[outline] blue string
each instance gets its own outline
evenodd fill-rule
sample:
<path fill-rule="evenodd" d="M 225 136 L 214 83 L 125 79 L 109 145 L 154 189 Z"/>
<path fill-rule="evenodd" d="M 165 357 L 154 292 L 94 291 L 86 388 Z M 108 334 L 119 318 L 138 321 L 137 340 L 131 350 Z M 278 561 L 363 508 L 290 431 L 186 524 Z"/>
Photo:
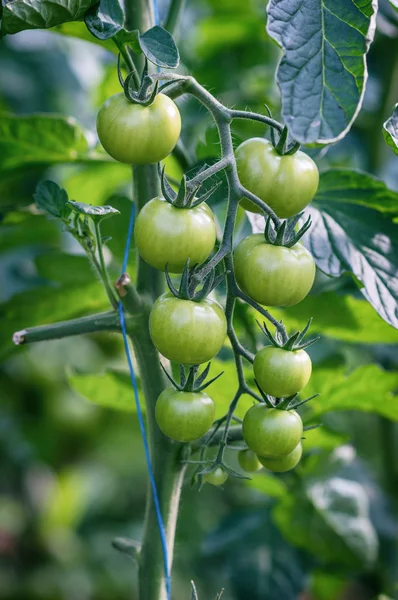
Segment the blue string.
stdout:
<path fill-rule="evenodd" d="M 139 423 L 143 441 L 148 471 L 158 525 L 163 553 L 167 599 L 171 600 L 171 584 L 167 544 L 165 527 L 162 516 L 150 455 L 144 420 L 138 393 L 137 382 L 131 357 L 125 321 L 125 317 L 122 303 L 119 301 L 119 312 L 121 329 L 123 337 L 125 351 L 130 373 L 131 382 L 133 388 Z M 135 215 L 135 205 L 133 203 L 130 215 L 123 262 L 122 274 L 126 272 L 129 253 L 133 231 L 133 227 Z"/>
<path fill-rule="evenodd" d="M 154 16 L 155 25 L 158 25 L 159 23 L 159 16 L 157 0 L 153 0 Z"/>

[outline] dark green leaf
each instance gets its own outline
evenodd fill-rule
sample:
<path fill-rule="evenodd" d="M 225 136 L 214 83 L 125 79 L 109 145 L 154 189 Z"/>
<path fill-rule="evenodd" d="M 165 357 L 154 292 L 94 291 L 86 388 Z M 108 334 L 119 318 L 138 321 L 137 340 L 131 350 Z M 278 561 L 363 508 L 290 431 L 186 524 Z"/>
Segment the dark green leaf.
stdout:
<path fill-rule="evenodd" d="M 35 201 L 38 207 L 45 212 L 50 215 L 57 218 L 63 218 L 65 212 L 65 208 L 68 202 L 68 196 L 65 190 L 61 188 L 53 181 L 43 181 L 37 187 L 34 196 Z"/>
<path fill-rule="evenodd" d="M 368 413 L 375 413 L 394 421 L 398 421 L 398 397 L 393 395 L 398 386 L 398 373 L 391 371 L 385 371 L 376 365 L 364 365 L 356 369 L 347 375 L 343 367 L 339 368 L 315 367 L 310 381 L 302 393 L 303 398 L 310 396 L 315 393 L 320 393 L 319 397 L 313 399 L 309 405 L 311 412 L 311 422 L 319 419 L 322 415 L 331 411 L 340 411 L 355 410 Z"/>
<path fill-rule="evenodd" d="M 163 28 L 159 26 L 155 26 L 140 36 L 139 41 L 142 51 L 149 61 L 160 67 L 169 68 L 176 68 L 179 63 L 179 53 L 171 34 Z"/>
<path fill-rule="evenodd" d="M 391 6 L 396 10 L 398 10 L 398 0 L 389 0 Z"/>
<path fill-rule="evenodd" d="M 91 7 L 87 12 L 85 16 L 85 22 L 88 29 L 92 35 L 101 40 L 106 40 L 113 37 L 122 29 L 124 22 L 124 12 L 118 0 L 100 0 L 100 2 Z"/>
<path fill-rule="evenodd" d="M 68 380 L 72 388 L 89 401 L 106 408 L 110 408 L 123 411 L 134 412 L 136 408 L 133 391 L 129 374 L 124 372 L 113 370 L 108 370 L 101 374 L 75 374 L 69 375 Z"/>
<path fill-rule="evenodd" d="M 43 29 L 52 27 L 66 22 L 82 20 L 86 12 L 97 0 L 63 0 L 53 0 L 46 2 L 42 0 L 12 0 L 4 4 L 1 28 L 1 34 L 13 34 L 28 29 Z"/>
<path fill-rule="evenodd" d="M 392 114 L 387 121 L 383 124 L 383 134 L 386 142 L 393 150 L 395 154 L 398 154 L 398 104 L 396 104 Z"/>
<path fill-rule="evenodd" d="M 38 274 L 45 279 L 54 282 L 69 285 L 75 285 L 86 284 L 95 281 L 95 275 L 86 256 L 67 254 L 55 251 L 40 255 L 35 260 L 35 262 Z"/>
<path fill-rule="evenodd" d="M 0 171 L 11 170 L 22 166 L 55 164 L 60 163 L 72 163 L 88 159 L 88 144 L 83 132 L 74 119 L 61 117 L 53 115 L 42 115 L 16 116 L 3 113 L 0 119 Z"/>
<path fill-rule="evenodd" d="M 98 222 L 105 218 L 106 218 L 115 214 L 120 214 L 118 210 L 109 205 L 99 206 L 94 206 L 81 202 L 69 201 L 68 205 L 69 204 L 75 212 L 91 217 L 94 220 Z"/>
<path fill-rule="evenodd" d="M 305 325 L 310 315 L 314 318 L 311 328 L 312 334 L 321 334 L 339 340 L 357 343 L 385 343 L 394 344 L 398 342 L 398 332 L 383 320 L 366 300 L 348 295 L 340 295 L 330 292 L 314 295 L 309 295 L 300 303 L 287 309 L 273 309 L 273 316 L 279 320 L 282 320 L 289 331 L 301 330 Z"/>
<path fill-rule="evenodd" d="M 294 138 L 303 143 L 329 143 L 343 137 L 351 126 L 361 107 L 367 78 L 366 55 L 374 35 L 375 27 L 376 8 L 374 0 L 350 0 L 346 1 L 324 0 L 271 0 L 268 5 L 268 32 L 282 48 L 284 53 L 277 72 L 277 79 L 282 93 L 282 111 L 285 122 Z"/>
<path fill-rule="evenodd" d="M 365 488 L 358 482 L 336 477 L 308 485 L 304 492 L 284 496 L 272 512 L 276 523 L 283 534 L 291 543 L 312 553 L 320 560 L 333 565 L 340 564 L 353 566 L 372 565 L 377 557 L 378 541 L 376 533 L 369 516 L 369 500 Z"/>
<path fill-rule="evenodd" d="M 319 187 L 316 196 L 317 201 L 326 202 L 333 201 L 346 202 L 354 204 L 358 204 L 376 209 L 382 212 L 389 212 L 398 214 L 398 193 L 388 188 L 384 182 L 380 179 L 363 171 L 347 169 L 335 169 L 326 170 L 320 174 L 320 178 Z"/>
<path fill-rule="evenodd" d="M 327 274 L 336 277 L 345 272 L 352 272 L 363 286 L 360 291 L 386 322 L 398 328 L 398 225 L 393 223 L 388 217 L 376 210 L 330 197 L 316 198 L 315 202 L 307 209 L 312 218 L 312 226 L 303 241 L 312 254 L 318 267 Z"/>

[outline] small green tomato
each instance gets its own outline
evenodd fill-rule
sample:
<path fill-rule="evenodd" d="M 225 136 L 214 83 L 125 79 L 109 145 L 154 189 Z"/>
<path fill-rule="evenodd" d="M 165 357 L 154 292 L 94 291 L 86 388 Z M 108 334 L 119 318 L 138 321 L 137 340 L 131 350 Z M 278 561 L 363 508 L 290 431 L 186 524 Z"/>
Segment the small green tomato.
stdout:
<path fill-rule="evenodd" d="M 263 457 L 259 457 L 259 460 L 263 466 L 272 471 L 281 473 L 286 472 L 296 467 L 300 461 L 302 456 L 302 444 L 300 443 L 293 449 L 294 450 L 287 455 L 275 458 Z"/>

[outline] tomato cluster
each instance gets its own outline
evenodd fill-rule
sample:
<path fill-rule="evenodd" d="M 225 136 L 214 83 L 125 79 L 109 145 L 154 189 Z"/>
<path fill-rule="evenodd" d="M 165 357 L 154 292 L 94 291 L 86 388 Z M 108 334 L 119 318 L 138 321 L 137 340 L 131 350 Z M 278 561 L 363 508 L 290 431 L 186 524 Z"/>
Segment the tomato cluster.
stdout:
<path fill-rule="evenodd" d="M 181 383 L 164 390 L 157 400 L 155 415 L 160 430 L 171 439 L 183 443 L 191 442 L 204 436 L 212 426 L 215 414 L 215 403 L 203 390 L 205 386 L 195 385 L 196 366 L 209 361 L 222 349 L 227 333 L 227 321 L 222 307 L 204 294 L 192 292 L 187 281 L 188 265 L 202 265 L 212 254 L 216 241 L 216 229 L 214 215 L 203 199 L 194 197 L 195 191 L 185 201 L 185 179 L 182 197 L 167 193 L 163 176 L 162 183 L 163 197 L 155 197 L 142 208 L 135 222 L 135 244 L 140 255 L 151 267 L 166 272 L 170 290 L 159 297 L 152 307 L 149 322 L 150 335 L 155 346 L 164 357 L 181 365 L 190 366 L 191 379 L 187 385 L 184 366 Z M 240 451 L 238 457 L 240 467 L 249 472 L 255 472 L 264 466 L 273 471 L 283 472 L 295 467 L 301 458 L 303 425 L 300 416 L 281 399 L 293 397 L 305 387 L 311 375 L 311 360 L 301 345 L 284 341 L 284 345 L 272 338 L 273 345 L 262 348 L 255 356 L 253 367 L 257 383 L 266 401 L 250 408 L 244 418 L 242 428 L 243 436 L 248 448 Z M 295 233 L 296 218 L 292 224 L 276 224 L 274 233 L 270 235 L 268 222 L 264 234 L 251 235 L 241 241 L 234 252 L 234 270 L 236 282 L 244 294 L 261 305 L 287 307 L 298 303 L 309 293 L 316 275 L 313 257 L 299 241 L 300 235 Z M 173 149 L 180 135 L 181 121 L 178 109 L 172 100 L 160 93 L 148 102 L 129 101 L 123 93 L 113 96 L 105 102 L 98 113 L 97 128 L 100 141 L 107 152 L 118 161 L 134 165 L 157 163 L 165 158 Z M 241 144 L 235 152 L 239 179 L 244 188 L 268 204 L 279 218 L 286 219 L 296 215 L 307 206 L 314 196 L 318 185 L 318 170 L 312 159 L 302 152 L 280 155 L 273 145 L 265 139 L 253 138 Z M 228 477 L 228 471 L 219 466 L 203 476 L 204 481 L 221 486 Z M 180 292 L 176 293 L 168 273 L 182 274 Z M 242 198 L 241 203 L 248 211 L 262 212 L 249 198 Z M 285 239 L 285 229 L 290 235 Z"/>

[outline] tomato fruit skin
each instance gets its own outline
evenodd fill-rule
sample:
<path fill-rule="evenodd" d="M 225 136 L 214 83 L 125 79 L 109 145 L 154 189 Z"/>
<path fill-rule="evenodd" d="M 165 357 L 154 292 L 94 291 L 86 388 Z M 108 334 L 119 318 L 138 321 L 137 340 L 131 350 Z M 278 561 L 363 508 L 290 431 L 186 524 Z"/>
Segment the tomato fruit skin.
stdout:
<path fill-rule="evenodd" d="M 147 107 L 129 102 L 123 92 L 109 97 L 100 108 L 97 117 L 97 131 L 100 142 L 108 154 L 116 160 L 123 163 L 134 165 L 151 164 L 161 161 L 172 151 L 178 140 L 181 129 L 181 118 L 178 108 L 172 100 L 163 94 L 158 94 L 152 104 Z"/>
<path fill-rule="evenodd" d="M 287 411 L 274 408 L 269 408 L 265 403 L 259 403 L 250 408 L 244 416 L 242 428 L 243 437 L 247 445 L 256 455 L 274 458 L 290 454 L 300 441 L 303 431 L 303 426 L 302 421 L 297 412 L 293 410 Z"/>
<path fill-rule="evenodd" d="M 238 461 L 241 468 L 246 472 L 253 473 L 261 469 L 262 465 L 259 460 L 257 456 L 253 451 L 249 449 L 244 449 L 246 450 L 241 450 L 238 454 Z"/>
<path fill-rule="evenodd" d="M 190 209 L 177 208 L 160 198 L 154 198 L 147 203 L 139 213 L 135 223 L 134 236 L 137 249 L 142 258 L 152 267 L 164 271 L 166 264 L 170 273 L 182 273 L 186 262 L 189 257 L 191 266 L 203 263 L 209 256 L 213 250 L 216 239 L 216 230 L 213 213 L 207 205 L 203 204 Z"/>
<path fill-rule="evenodd" d="M 214 420 L 215 414 L 215 405 L 212 399 L 204 392 L 192 392 L 180 391 L 170 387 L 163 391 L 158 398 L 155 409 L 155 415 L 157 423 L 161 431 L 167 436 L 175 441 L 184 442 L 188 442 L 196 440 L 202 437 L 210 428 Z"/>
<path fill-rule="evenodd" d="M 309 381 L 312 370 L 312 365 L 310 357 L 304 349 L 291 351 L 271 346 L 266 346 L 256 354 L 253 365 L 254 373 L 256 380 L 260 387 L 265 393 L 279 398 L 291 396 L 297 393 L 303 389 Z"/>
<path fill-rule="evenodd" d="M 153 342 L 160 353 L 170 360 L 183 364 L 201 364 L 210 360 L 219 352 L 225 340 L 227 329 L 226 317 L 222 308 L 218 303 L 208 298 L 200 302 L 197 302 L 175 298 L 170 292 L 166 292 L 156 300 L 152 308 L 149 321 L 150 334 Z"/>
<path fill-rule="evenodd" d="M 267 243 L 262 234 L 252 234 L 239 243 L 234 254 L 235 275 L 239 287 L 254 300 L 260 304 L 268 306 L 293 306 L 305 298 L 311 289 L 315 278 L 316 267 L 312 256 L 302 244 L 298 243 L 291 247 L 277 246 Z"/>
<path fill-rule="evenodd" d="M 293 449 L 294 450 L 287 455 L 275 458 L 265 457 L 259 457 L 259 460 L 263 466 L 272 471 L 281 473 L 286 472 L 296 467 L 300 461 L 302 456 L 302 444 L 300 443 Z"/>
<path fill-rule="evenodd" d="M 242 143 L 235 151 L 239 178 L 243 186 L 256 195 L 271 207 L 279 218 L 291 217 L 303 210 L 311 201 L 315 195 L 319 182 L 319 173 L 315 162 L 307 155 L 300 151 L 292 155 L 280 156 L 268 140 L 260 138 L 252 138 Z M 251 201 L 245 198 L 241 200 L 241 205 L 247 210 L 254 212 L 261 213 L 261 209 Z"/>
<path fill-rule="evenodd" d="M 228 478 L 228 473 L 220 467 L 217 467 L 216 469 L 204 475 L 203 478 L 204 481 L 211 484 L 215 486 L 220 486 L 224 484 L 227 480 Z"/>

